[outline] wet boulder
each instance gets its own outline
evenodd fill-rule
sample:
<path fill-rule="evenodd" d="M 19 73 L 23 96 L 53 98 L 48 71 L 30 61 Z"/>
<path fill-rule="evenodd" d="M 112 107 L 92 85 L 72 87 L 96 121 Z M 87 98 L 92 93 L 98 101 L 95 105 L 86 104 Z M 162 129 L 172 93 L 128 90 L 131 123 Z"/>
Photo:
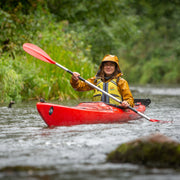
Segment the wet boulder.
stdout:
<path fill-rule="evenodd" d="M 164 135 L 157 133 L 159 134 L 154 134 L 131 141 L 120 145 L 117 149 L 108 154 L 107 159 L 108 162 L 119 163 L 130 163 L 143 165 L 151 167 L 168 168 L 175 168 L 180 167 L 180 143 L 179 143 Z"/>

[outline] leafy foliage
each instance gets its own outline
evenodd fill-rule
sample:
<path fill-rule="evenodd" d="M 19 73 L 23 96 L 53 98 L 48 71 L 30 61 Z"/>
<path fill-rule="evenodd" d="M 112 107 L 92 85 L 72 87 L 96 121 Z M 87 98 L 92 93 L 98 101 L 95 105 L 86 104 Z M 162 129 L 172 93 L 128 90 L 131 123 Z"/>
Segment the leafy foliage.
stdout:
<path fill-rule="evenodd" d="M 94 62 L 99 63 L 99 59 L 100 59 L 106 54 L 118 54 L 119 48 L 124 46 L 130 39 L 136 38 L 139 34 L 139 32 L 135 25 L 136 21 L 137 21 L 136 16 L 129 16 L 129 8 L 126 0 L 116 1 L 118 0 L 99 0 L 101 1 L 93 0 L 89 1 L 75 0 L 64 0 L 60 2 L 56 0 L 52 1 L 49 0 L 48 3 L 50 9 L 52 13 L 56 14 L 58 21 L 64 20 L 68 20 L 70 23 L 69 30 L 73 29 L 80 33 L 85 33 L 86 35 L 84 41 L 91 45 L 91 53 Z"/>
<path fill-rule="evenodd" d="M 79 93 L 74 91 L 69 84 L 69 76 L 64 72 L 49 65 L 38 61 L 23 52 L 22 45 L 25 42 L 30 42 L 36 44 L 46 51 L 55 59 L 73 71 L 77 71 L 81 73 L 82 77 L 87 78 L 93 76 L 97 70 L 97 66 L 105 54 L 115 54 L 119 57 L 121 69 L 129 83 L 139 83 L 143 84 L 148 83 L 180 83 L 180 59 L 180 23 L 179 19 L 180 15 L 180 4 L 178 0 L 165 1 L 153 0 L 93 0 L 89 1 L 85 0 L 21 0 L 0 0 L 0 61 L 0 96 L 1 102 L 11 99 L 18 100 L 43 97 L 47 99 L 63 99 L 85 97 L 86 93 Z"/>
<path fill-rule="evenodd" d="M 48 3 L 51 13 L 54 13 L 59 21 L 66 19 L 70 24 L 68 31 L 73 29 L 80 33 L 86 34 L 84 41 L 91 45 L 91 55 L 95 63 L 98 63 L 101 58 L 106 54 L 117 54 L 122 60 L 123 71 L 127 74 L 127 79 L 132 83 L 158 83 L 178 83 L 180 78 L 178 73 L 172 65 L 172 60 L 179 68 L 179 50 L 180 46 L 179 33 L 180 24 L 179 20 L 180 14 L 180 4 L 178 0 L 168 1 L 164 2 L 157 0 L 152 1 L 150 0 L 145 1 L 143 0 L 138 1 L 130 0 L 100 0 L 102 1 L 63 0 L 60 2 L 56 0 L 51 1 L 49 0 Z M 147 77 L 143 70 L 147 67 L 146 62 L 150 61 L 153 62 L 155 58 L 159 65 L 166 63 L 166 69 L 170 72 L 176 71 L 176 73 L 170 73 L 172 78 L 163 78 L 163 76 L 166 76 L 167 71 L 164 70 L 165 74 L 160 72 L 159 76 L 161 76 L 161 81 L 158 81 L 160 77 Z M 155 65 L 149 63 L 150 67 L 152 65 L 152 70 Z M 176 78 L 172 79 L 176 76 L 172 74 L 177 74 Z M 140 80 L 142 76 L 144 80 Z"/>

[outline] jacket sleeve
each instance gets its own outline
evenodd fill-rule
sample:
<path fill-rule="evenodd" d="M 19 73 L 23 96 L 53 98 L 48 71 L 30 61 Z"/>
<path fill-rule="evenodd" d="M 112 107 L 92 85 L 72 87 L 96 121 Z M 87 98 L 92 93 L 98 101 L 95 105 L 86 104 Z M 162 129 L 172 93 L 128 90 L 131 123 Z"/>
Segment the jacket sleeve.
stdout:
<path fill-rule="evenodd" d="M 132 108 L 134 105 L 134 99 L 130 90 L 128 83 L 125 79 L 121 78 L 120 79 L 118 83 L 118 89 L 121 95 L 123 100 L 127 101 Z"/>
<path fill-rule="evenodd" d="M 95 89 L 94 88 L 90 86 L 86 83 L 80 80 L 76 81 L 73 80 L 73 78 L 71 78 L 70 83 L 73 88 L 77 91 L 87 91 Z M 89 79 L 86 80 L 93 84 L 95 84 L 94 81 L 95 81 L 95 77 L 93 77 Z"/>

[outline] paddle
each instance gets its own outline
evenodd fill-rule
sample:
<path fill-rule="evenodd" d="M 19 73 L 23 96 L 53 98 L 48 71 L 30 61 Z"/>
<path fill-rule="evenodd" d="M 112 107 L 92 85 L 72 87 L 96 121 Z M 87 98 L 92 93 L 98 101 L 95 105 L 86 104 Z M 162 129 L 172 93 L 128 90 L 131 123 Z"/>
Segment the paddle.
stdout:
<path fill-rule="evenodd" d="M 35 57 L 45 62 L 49 63 L 54 64 L 59 67 L 61 68 L 72 75 L 73 73 L 73 72 L 61 65 L 52 60 L 49 55 L 40 48 L 37 46 L 33 44 L 29 43 L 25 43 L 24 45 L 23 43 L 23 48 L 26 52 Z M 79 79 L 85 82 L 86 83 L 90 86 L 100 91 L 116 101 L 120 103 L 122 103 L 121 101 L 105 91 L 96 86 L 88 81 L 84 79 L 80 76 L 79 75 Z M 149 117 L 133 108 L 130 106 L 127 107 L 139 115 L 152 122 L 159 122 L 163 123 L 168 121 L 166 121 L 158 120 L 149 118 Z"/>

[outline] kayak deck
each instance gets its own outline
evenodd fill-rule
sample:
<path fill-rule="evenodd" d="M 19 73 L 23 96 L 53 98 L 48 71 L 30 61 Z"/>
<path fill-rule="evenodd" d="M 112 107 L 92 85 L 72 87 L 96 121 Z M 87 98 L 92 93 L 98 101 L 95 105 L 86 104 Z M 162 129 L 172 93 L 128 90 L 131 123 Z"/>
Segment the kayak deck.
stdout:
<path fill-rule="evenodd" d="M 40 115 L 44 121 L 48 126 L 68 126 L 84 124 L 88 124 L 107 123 L 115 123 L 126 122 L 130 120 L 134 120 L 142 117 L 138 115 L 138 114 L 129 109 L 123 109 L 106 104 L 102 102 L 90 102 L 80 103 L 79 105 L 71 107 L 60 105 L 48 103 L 43 103 L 39 102 L 38 104 L 37 102 L 37 109 Z M 142 113 L 145 111 L 146 107 L 140 103 L 133 108 Z"/>

